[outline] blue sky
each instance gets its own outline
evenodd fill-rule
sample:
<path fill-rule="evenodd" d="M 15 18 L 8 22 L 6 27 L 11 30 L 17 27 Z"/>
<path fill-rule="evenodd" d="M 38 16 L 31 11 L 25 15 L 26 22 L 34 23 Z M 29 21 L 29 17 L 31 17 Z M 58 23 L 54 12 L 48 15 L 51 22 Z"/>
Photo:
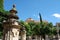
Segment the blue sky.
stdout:
<path fill-rule="evenodd" d="M 49 22 L 53 22 L 51 23 L 56 24 L 56 22 L 60 22 L 60 0 L 4 0 L 4 6 L 5 10 L 10 10 L 11 9 L 13 4 L 16 4 L 16 8 L 18 12 L 17 16 L 18 15 L 21 21 L 22 20 L 26 20 L 28 18 L 33 18 L 35 20 L 39 20 L 39 16 L 38 18 L 39 12 L 40 12 L 42 16 L 42 19 L 48 21 Z"/>

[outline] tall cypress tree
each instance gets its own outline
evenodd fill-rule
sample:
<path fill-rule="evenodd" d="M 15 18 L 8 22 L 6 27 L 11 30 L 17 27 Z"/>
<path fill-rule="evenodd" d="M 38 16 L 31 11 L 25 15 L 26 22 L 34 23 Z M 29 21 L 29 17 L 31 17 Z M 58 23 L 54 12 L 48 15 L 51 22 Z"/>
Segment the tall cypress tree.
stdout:
<path fill-rule="evenodd" d="M 40 12 L 39 14 L 40 19 L 41 25 L 42 23 L 42 18 Z"/>
<path fill-rule="evenodd" d="M 3 7 L 4 0 L 0 0 L 0 9 L 3 9 L 4 5 Z"/>

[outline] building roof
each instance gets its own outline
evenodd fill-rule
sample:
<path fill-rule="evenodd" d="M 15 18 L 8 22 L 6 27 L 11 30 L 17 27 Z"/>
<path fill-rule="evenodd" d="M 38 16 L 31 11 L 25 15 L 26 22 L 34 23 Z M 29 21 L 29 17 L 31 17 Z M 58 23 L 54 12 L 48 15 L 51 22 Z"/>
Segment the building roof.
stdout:
<path fill-rule="evenodd" d="M 25 22 L 29 22 L 27 23 L 32 22 L 39 23 L 41 21 L 39 20 L 35 20 L 31 18 L 29 18 L 25 20 L 27 21 Z M 48 23 L 48 21 L 44 20 L 43 21 L 43 22 Z"/>

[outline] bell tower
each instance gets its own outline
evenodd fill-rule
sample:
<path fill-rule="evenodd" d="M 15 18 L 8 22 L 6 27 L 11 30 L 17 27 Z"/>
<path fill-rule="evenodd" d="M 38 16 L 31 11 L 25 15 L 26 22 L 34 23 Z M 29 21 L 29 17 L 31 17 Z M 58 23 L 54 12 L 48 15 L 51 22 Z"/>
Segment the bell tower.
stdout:
<path fill-rule="evenodd" d="M 3 40 L 19 40 L 19 34 L 20 26 L 18 21 L 19 17 L 15 14 L 17 14 L 17 11 L 14 4 L 13 7 L 9 12 L 10 12 L 10 13 L 7 18 L 7 20 L 4 20 L 3 23 L 4 30 L 3 31 Z"/>

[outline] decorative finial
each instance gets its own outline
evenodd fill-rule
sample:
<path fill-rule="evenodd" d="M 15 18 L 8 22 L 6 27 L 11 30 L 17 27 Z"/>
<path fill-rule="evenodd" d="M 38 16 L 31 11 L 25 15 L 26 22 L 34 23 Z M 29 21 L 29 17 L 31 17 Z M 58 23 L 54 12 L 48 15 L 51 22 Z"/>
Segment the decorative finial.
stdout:
<path fill-rule="evenodd" d="M 16 7 L 15 9 L 16 5 L 14 3 L 13 6 L 12 10 L 15 10 L 16 12 Z"/>
<path fill-rule="evenodd" d="M 17 7 L 15 6 L 17 5 L 13 4 L 13 8 Z"/>
<path fill-rule="evenodd" d="M 10 12 L 15 13 L 17 13 L 15 4 L 13 4 L 13 7 L 10 11 Z"/>

